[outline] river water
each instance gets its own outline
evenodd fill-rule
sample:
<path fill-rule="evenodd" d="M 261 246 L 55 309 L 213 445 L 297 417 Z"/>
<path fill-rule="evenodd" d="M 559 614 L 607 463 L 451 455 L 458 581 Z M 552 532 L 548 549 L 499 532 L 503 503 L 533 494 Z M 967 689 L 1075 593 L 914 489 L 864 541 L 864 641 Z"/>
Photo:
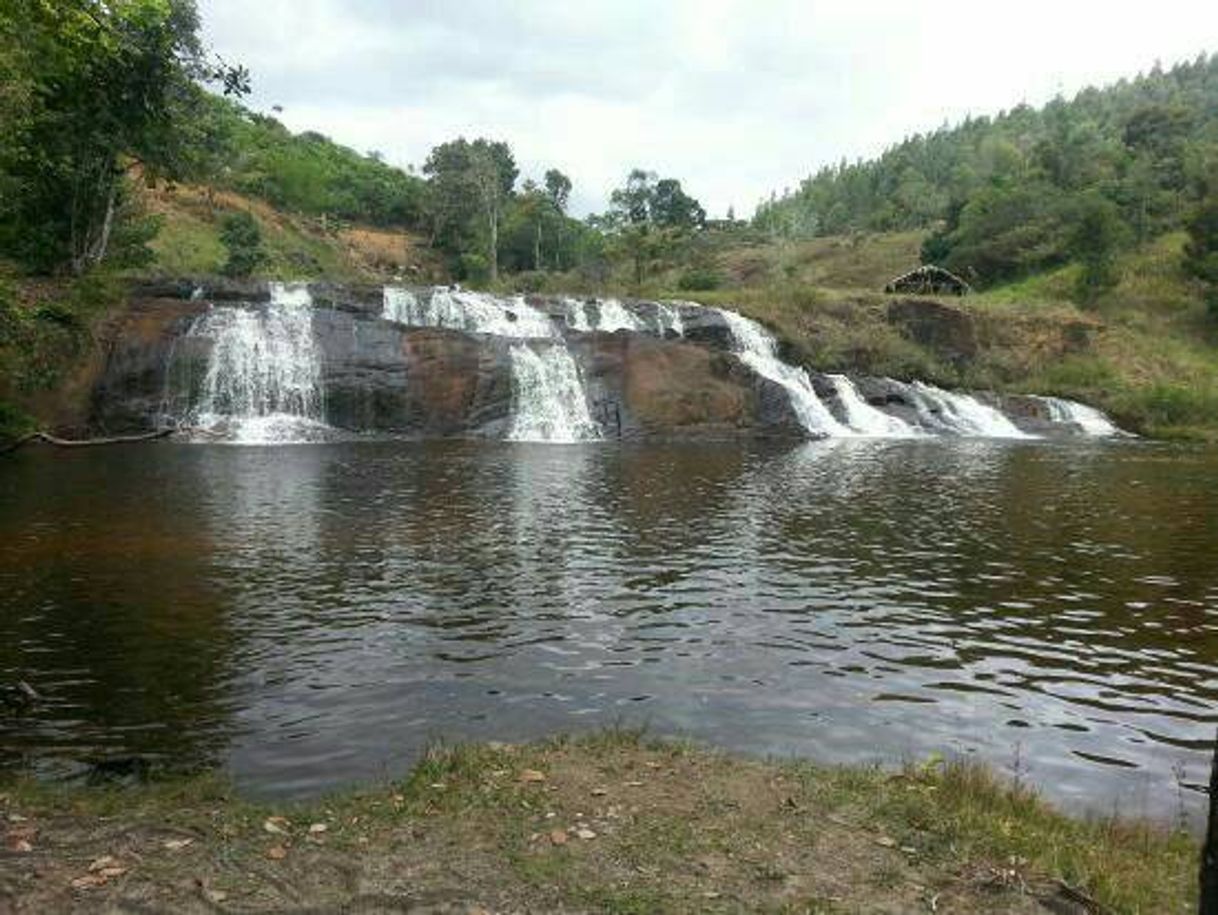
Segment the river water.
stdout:
<path fill-rule="evenodd" d="M 163 444 L 70 453 L 29 448 L 0 461 L 0 687 L 26 679 L 43 698 L 33 706 L 0 705 L 0 764 L 57 776 L 94 772 L 134 758 L 168 769 L 223 765 L 250 794 L 279 797 L 313 795 L 352 781 L 402 773 L 433 739 L 509 739 L 628 723 L 756 754 L 801 754 L 826 762 L 902 762 L 938 753 L 978 756 L 1072 808 L 1199 821 L 1218 709 L 1218 451 L 1132 442 L 838 441 L 783 447 L 362 442 L 270 448 Z"/>

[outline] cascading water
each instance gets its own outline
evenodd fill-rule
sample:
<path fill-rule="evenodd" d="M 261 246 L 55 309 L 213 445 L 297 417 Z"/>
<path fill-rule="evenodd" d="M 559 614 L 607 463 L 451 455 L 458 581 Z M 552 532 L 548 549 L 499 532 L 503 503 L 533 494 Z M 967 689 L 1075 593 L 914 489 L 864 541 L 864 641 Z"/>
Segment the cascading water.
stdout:
<path fill-rule="evenodd" d="M 921 422 L 927 429 L 956 435 L 998 438 L 1035 438 L 1021 430 L 1008 418 L 996 408 L 983 404 L 971 396 L 947 391 L 923 382 L 916 381 L 909 385 L 903 386 L 912 401 Z"/>
<path fill-rule="evenodd" d="M 656 303 L 656 320 L 658 335 L 663 338 L 669 336 L 684 337 L 684 326 L 679 303 Z"/>
<path fill-rule="evenodd" d="M 1119 428 L 1102 412 L 1094 408 L 1077 402 L 1048 396 L 1035 398 L 1045 404 L 1051 421 L 1058 423 L 1076 426 L 1087 436 L 1103 437 L 1114 436 L 1123 434 Z"/>
<path fill-rule="evenodd" d="M 801 425 L 811 437 L 908 437 L 926 434 L 1033 439 L 997 408 L 966 394 L 946 391 L 925 383 L 885 380 L 888 391 L 880 407 L 868 402 L 848 376 L 834 373 L 814 380 L 805 369 L 780 360 L 775 338 L 759 324 L 737 313 L 684 302 L 642 303 L 641 308 L 615 299 L 596 300 L 562 299 L 541 310 L 521 296 L 507 298 L 450 288 L 417 289 L 385 287 L 381 317 L 413 327 L 438 327 L 503 338 L 511 372 L 512 404 L 507 437 L 523 441 L 578 441 L 601 438 L 602 430 L 593 418 L 580 364 L 567 344 L 569 333 L 629 331 L 667 338 L 685 336 L 687 320 L 700 329 L 717 314 L 730 332 L 732 350 L 753 372 L 783 387 Z M 190 358 L 180 359 L 174 373 L 175 341 L 166 375 L 164 413 L 207 434 L 202 437 L 248 443 L 275 443 L 322 440 L 334 431 L 324 424 L 321 351 L 314 337 L 312 300 L 306 285 L 272 284 L 269 304 L 263 307 L 215 306 L 195 321 L 185 337 L 208 341 L 205 373 L 196 372 Z M 1123 434 L 1103 413 L 1085 405 L 1053 397 L 1039 397 L 1045 412 L 1036 420 L 1076 434 L 1106 436 Z M 183 409 L 183 370 L 193 375 Z M 824 403 L 816 393 L 828 384 L 834 392 Z M 358 325 L 352 324 L 353 350 L 359 351 Z"/>
<path fill-rule="evenodd" d="M 516 441 L 574 442 L 600 438 L 600 429 L 591 416 L 579 367 L 565 345 L 556 342 L 548 344 L 519 343 L 512 346 L 510 353 L 512 365 L 512 421 L 508 437 Z"/>
<path fill-rule="evenodd" d="M 611 298 L 599 301 L 599 319 L 596 325 L 595 329 L 602 332 L 614 332 L 620 330 L 642 330 L 642 324 L 632 313 L 627 310 L 619 300 Z"/>
<path fill-rule="evenodd" d="M 845 416 L 845 423 L 854 434 L 865 437 L 910 437 L 920 433 L 900 418 L 888 414 L 867 403 L 858 392 L 853 383 L 847 376 L 839 374 L 830 374 L 826 376 L 833 385 L 840 405 Z"/>
<path fill-rule="evenodd" d="M 516 338 L 547 338 L 555 336 L 555 327 L 547 316 L 531 306 L 520 296 L 506 302 L 488 294 L 446 289 L 438 286 L 423 297 L 401 287 L 386 287 L 383 293 L 384 301 L 382 314 L 386 319 L 413 326 L 449 328 L 468 332 Z"/>
<path fill-rule="evenodd" d="M 187 336 L 211 339 L 212 345 L 198 400 L 188 412 L 188 423 L 214 436 L 241 443 L 282 443 L 323 439 L 328 429 L 321 420 L 323 407 L 320 355 L 312 332 L 312 302 L 307 286 L 276 283 L 270 286 L 271 299 L 265 310 L 230 307 L 213 308 L 194 323 Z"/>
<path fill-rule="evenodd" d="M 572 442 L 598 438 L 601 431 L 591 417 L 583 379 L 576 362 L 550 318 L 518 296 L 508 301 L 485 294 L 433 288 L 424 298 L 405 288 L 385 287 L 383 317 L 412 326 L 444 327 L 520 340 L 546 340 L 545 344 L 517 343 L 510 348 L 512 383 L 512 417 L 508 438 L 519 441 Z M 587 312 L 579 301 L 566 300 L 568 319 L 580 315 L 587 330 Z"/>
<path fill-rule="evenodd" d="M 719 313 L 731 331 L 738 357 L 760 375 L 780 385 L 787 390 L 793 408 L 807 432 L 816 437 L 850 435 L 850 430 L 835 419 L 826 406 L 820 401 L 805 370 L 788 364 L 779 359 L 775 339 L 756 322 L 729 310 L 720 310 Z"/>

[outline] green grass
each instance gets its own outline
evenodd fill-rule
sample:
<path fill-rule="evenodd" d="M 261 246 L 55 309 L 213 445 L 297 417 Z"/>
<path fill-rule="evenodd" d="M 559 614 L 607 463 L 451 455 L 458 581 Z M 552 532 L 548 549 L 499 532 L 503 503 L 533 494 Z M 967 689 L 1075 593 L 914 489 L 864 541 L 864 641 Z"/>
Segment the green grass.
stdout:
<path fill-rule="evenodd" d="M 197 843 L 191 858 L 173 859 L 152 844 L 132 851 L 141 897 L 163 907 L 196 878 L 240 898 L 266 900 L 264 888 L 250 884 L 265 867 L 266 848 L 278 844 L 290 849 L 277 882 L 310 885 L 311 902 L 339 906 L 346 881 L 317 877 L 354 855 L 372 886 L 408 873 L 413 893 L 493 893 L 507 908 L 628 912 L 723 910 L 809 911 L 904 910 L 943 894 L 953 912 L 999 912 L 1024 894 L 1048 899 L 1064 885 L 1116 913 L 1185 912 L 1195 905 L 1197 842 L 1164 826 L 1120 819 L 1065 817 L 1024 786 L 1010 783 L 972 762 L 928 763 L 893 773 L 870 767 L 824 767 L 801 761 L 755 761 L 621 731 L 514 747 L 466 745 L 435 749 L 403 781 L 349 791 L 304 804 L 275 805 L 242 800 L 219 778 L 207 775 L 132 788 L 73 788 L 18 780 L 0 784 L 0 806 L 35 823 L 48 851 L 37 863 L 44 878 L 27 885 L 31 892 L 56 883 L 55 847 L 76 848 L 75 857 L 87 863 L 100 836 L 191 835 Z M 549 831 L 577 822 L 595 825 L 596 840 L 552 845 Z M 330 824 L 322 840 L 309 837 L 312 823 Z M 282 816 L 274 834 L 263 824 Z"/>

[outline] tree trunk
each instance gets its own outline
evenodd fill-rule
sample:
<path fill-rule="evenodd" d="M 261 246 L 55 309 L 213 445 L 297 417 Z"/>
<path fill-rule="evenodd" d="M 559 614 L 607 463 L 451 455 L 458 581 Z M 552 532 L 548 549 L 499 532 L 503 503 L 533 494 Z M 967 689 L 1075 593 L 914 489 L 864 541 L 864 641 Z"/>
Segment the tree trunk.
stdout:
<path fill-rule="evenodd" d="M 1218 740 L 1216 740 L 1210 778 L 1208 823 L 1206 839 L 1201 858 L 1200 881 L 1201 887 L 1199 915 L 1218 915 Z"/>
<path fill-rule="evenodd" d="M 489 243 L 488 258 L 491 281 L 498 281 L 498 259 L 497 255 L 498 241 L 498 213 L 496 208 L 492 207 L 488 212 L 489 220 Z"/>
<path fill-rule="evenodd" d="M 540 221 L 535 225 L 534 252 L 534 270 L 539 272 L 542 269 L 541 264 L 541 236 L 542 234 Z"/>

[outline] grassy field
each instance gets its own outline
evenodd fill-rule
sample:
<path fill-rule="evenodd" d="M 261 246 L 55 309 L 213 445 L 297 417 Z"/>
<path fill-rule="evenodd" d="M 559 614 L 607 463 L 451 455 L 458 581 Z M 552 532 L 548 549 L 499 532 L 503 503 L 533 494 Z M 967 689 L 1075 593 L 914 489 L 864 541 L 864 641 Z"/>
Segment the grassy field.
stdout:
<path fill-rule="evenodd" d="M 893 773 L 731 757 L 681 744 L 647 741 L 635 733 L 610 732 L 525 746 L 468 746 L 432 752 L 406 780 L 298 805 L 261 805 L 236 798 L 221 781 L 209 777 L 132 789 L 69 789 L 26 783 L 0 785 L 7 851 L 0 852 L 0 908 L 14 913 L 66 911 L 284 912 L 325 911 L 424 911 L 685 912 L 1069 912 L 1186 913 L 1195 909 L 1197 847 L 1190 838 L 1142 823 L 1065 818 L 1026 791 L 972 765 L 931 763 Z"/>

